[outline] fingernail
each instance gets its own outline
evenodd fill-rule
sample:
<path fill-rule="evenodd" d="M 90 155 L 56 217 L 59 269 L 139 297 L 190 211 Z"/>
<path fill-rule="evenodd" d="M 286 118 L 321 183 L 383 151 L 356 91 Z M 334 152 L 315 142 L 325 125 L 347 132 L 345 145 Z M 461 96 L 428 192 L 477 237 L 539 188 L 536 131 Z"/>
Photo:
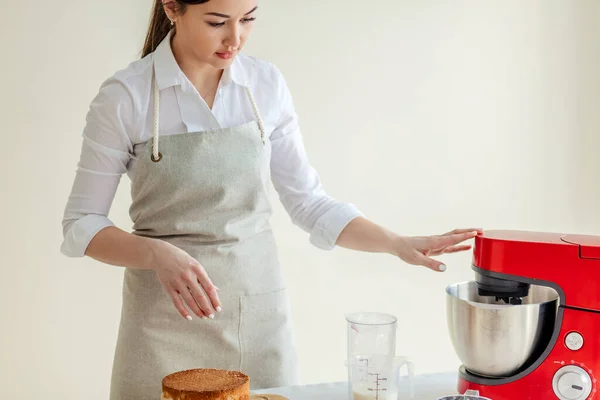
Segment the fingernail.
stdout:
<path fill-rule="evenodd" d="M 219 305 L 216 309 L 217 312 L 221 312 L 222 310 L 222 309 Z"/>
<path fill-rule="evenodd" d="M 191 315 L 187 315 L 186 318 L 188 320 L 192 320 L 192 316 Z"/>
<path fill-rule="evenodd" d="M 442 265 L 439 266 L 439 270 L 443 272 L 444 271 L 446 270 L 446 266 L 442 264 Z"/>
<path fill-rule="evenodd" d="M 215 315 L 214 317 L 214 314 L 210 314 L 209 318 L 212 319 L 214 319 Z"/>

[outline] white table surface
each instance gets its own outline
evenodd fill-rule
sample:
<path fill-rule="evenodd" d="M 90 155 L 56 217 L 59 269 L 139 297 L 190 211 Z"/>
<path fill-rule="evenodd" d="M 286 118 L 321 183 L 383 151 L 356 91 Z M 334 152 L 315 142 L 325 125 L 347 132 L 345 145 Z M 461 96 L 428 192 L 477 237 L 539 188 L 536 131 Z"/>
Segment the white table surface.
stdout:
<path fill-rule="evenodd" d="M 278 394 L 286 397 L 292 400 L 348 400 L 348 386 L 347 382 L 336 382 L 334 383 L 329 383 L 268 389 L 252 391 L 253 394 Z M 414 400 L 435 400 L 442 396 L 457 394 L 457 373 L 439 373 L 437 374 L 430 374 L 416 375 L 413 382 L 414 394 Z"/>

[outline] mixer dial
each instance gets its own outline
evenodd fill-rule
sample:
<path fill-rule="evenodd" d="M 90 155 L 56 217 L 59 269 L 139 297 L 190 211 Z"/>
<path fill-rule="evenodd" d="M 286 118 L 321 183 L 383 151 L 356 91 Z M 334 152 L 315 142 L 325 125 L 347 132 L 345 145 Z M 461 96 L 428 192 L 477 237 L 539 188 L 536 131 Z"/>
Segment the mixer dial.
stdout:
<path fill-rule="evenodd" d="M 590 376 L 585 370 L 580 367 L 572 365 L 561 367 L 555 374 L 553 380 L 553 388 L 555 393 L 560 400 L 586 400 L 592 389 L 592 384 Z"/>
<path fill-rule="evenodd" d="M 575 351 L 580 350 L 583 346 L 584 340 L 582 335 L 577 332 L 571 332 L 566 336 L 565 341 L 565 345 L 571 350 Z"/>

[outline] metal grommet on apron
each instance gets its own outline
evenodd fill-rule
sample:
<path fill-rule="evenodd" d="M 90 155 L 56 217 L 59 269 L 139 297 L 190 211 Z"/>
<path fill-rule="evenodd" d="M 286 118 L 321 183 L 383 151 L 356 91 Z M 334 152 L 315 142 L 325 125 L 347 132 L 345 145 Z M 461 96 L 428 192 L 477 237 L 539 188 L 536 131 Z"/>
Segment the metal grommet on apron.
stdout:
<path fill-rule="evenodd" d="M 158 156 L 154 156 L 154 154 L 151 155 L 151 160 L 154 162 L 158 162 L 162 159 L 162 155 L 159 151 L 157 155 Z"/>
<path fill-rule="evenodd" d="M 272 211 L 269 198 L 270 164 L 270 146 L 265 141 L 264 126 L 250 89 L 246 86 L 246 93 L 257 119 L 243 125 L 208 131 L 184 133 L 161 137 L 159 152 L 159 89 L 154 78 L 154 121 L 152 143 L 146 142 L 134 146 L 135 163 L 131 176 L 131 202 L 130 213 L 133 223 L 133 234 L 163 240 L 181 248 L 201 263 L 218 288 L 223 310 L 212 319 L 201 319 L 195 316 L 191 322 L 181 317 L 152 270 L 125 269 L 122 312 L 112 374 L 110 400 L 144 400 L 160 397 L 162 377 L 174 372 L 194 368 L 216 368 L 242 371 L 249 376 L 252 389 L 297 385 L 296 349 L 289 299 L 279 263 L 276 245 L 269 221 Z"/>

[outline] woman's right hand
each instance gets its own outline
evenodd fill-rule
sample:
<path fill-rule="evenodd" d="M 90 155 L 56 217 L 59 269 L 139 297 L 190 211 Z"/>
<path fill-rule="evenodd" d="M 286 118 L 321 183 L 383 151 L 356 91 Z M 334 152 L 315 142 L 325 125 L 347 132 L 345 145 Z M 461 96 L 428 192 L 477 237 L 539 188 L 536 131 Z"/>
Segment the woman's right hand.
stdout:
<path fill-rule="evenodd" d="M 165 241 L 159 240 L 154 240 L 152 252 L 153 256 L 152 267 L 165 291 L 169 294 L 176 308 L 185 319 L 192 320 L 190 310 L 200 318 L 214 318 L 216 312 L 221 312 L 221 305 L 218 295 L 218 289 L 211 281 L 203 266 L 196 260 L 183 250 Z"/>

